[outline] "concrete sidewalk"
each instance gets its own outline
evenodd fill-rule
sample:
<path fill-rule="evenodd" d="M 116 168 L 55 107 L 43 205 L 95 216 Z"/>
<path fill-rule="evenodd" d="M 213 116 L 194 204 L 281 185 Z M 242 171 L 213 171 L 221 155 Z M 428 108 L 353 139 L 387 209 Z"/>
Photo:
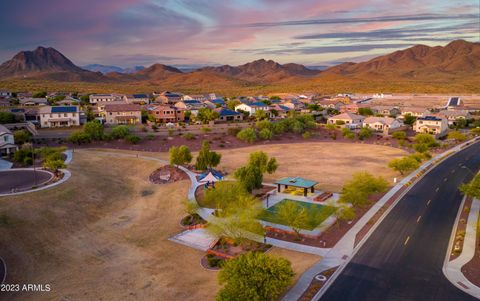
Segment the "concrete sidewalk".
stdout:
<path fill-rule="evenodd" d="M 476 286 L 465 277 L 461 270 L 464 265 L 470 261 L 471 261 L 475 254 L 476 244 L 477 224 L 479 216 L 480 206 L 480 202 L 478 199 L 474 199 L 472 203 L 467 221 L 466 230 L 462 252 L 459 257 L 451 261 L 449 259 L 456 233 L 456 228 L 452 231 L 452 235 L 443 269 L 443 271 L 448 280 L 458 288 L 475 297 L 480 299 L 480 287 Z M 463 210 L 463 206 L 461 206 L 459 210 Z M 457 225 L 459 214 L 455 225 Z"/>

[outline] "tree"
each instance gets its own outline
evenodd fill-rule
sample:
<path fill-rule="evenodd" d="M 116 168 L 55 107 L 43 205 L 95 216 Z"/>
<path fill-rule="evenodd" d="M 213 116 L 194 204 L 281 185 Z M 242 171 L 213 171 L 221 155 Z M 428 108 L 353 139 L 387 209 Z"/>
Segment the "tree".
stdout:
<path fill-rule="evenodd" d="M 215 184 L 215 189 L 210 189 L 205 191 L 204 198 L 204 203 L 212 205 L 217 209 L 223 210 L 233 203 L 237 201 L 239 198 L 249 196 L 249 194 L 247 191 L 240 183 L 232 181 L 220 181 Z"/>
<path fill-rule="evenodd" d="M 351 140 L 355 139 L 355 133 L 353 133 L 350 129 L 345 127 L 345 128 L 342 129 L 342 133 L 343 137 L 344 137 Z"/>
<path fill-rule="evenodd" d="M 476 175 L 469 183 L 465 183 L 460 186 L 460 191 L 464 194 L 470 197 L 480 199 L 480 176 Z"/>
<path fill-rule="evenodd" d="M 404 117 L 404 124 L 411 126 L 415 123 L 416 119 L 416 117 L 415 117 L 410 114 L 406 114 Z"/>
<path fill-rule="evenodd" d="M 21 145 L 25 143 L 30 141 L 31 135 L 28 131 L 24 130 L 19 130 L 14 132 L 14 140 L 16 144 Z"/>
<path fill-rule="evenodd" d="M 43 167 L 52 171 L 55 173 L 57 173 L 59 169 L 67 167 L 62 159 L 48 159 L 43 162 Z"/>
<path fill-rule="evenodd" d="M 111 132 L 111 135 L 113 139 L 120 139 L 124 138 L 130 134 L 130 129 L 128 126 L 124 125 L 118 125 L 114 127 Z"/>
<path fill-rule="evenodd" d="M 219 113 L 209 108 L 201 108 L 198 112 L 197 117 L 195 118 L 205 124 L 206 124 L 217 119 L 220 116 Z"/>
<path fill-rule="evenodd" d="M 15 114 L 8 112 L 0 112 L 0 124 L 15 123 L 16 121 Z"/>
<path fill-rule="evenodd" d="M 261 131 L 261 130 L 266 129 L 273 130 L 274 126 L 274 125 L 271 121 L 267 120 L 260 120 L 262 121 L 257 121 L 255 125 L 257 129 Z"/>
<path fill-rule="evenodd" d="M 188 163 L 190 163 L 192 159 L 192 156 L 190 150 L 187 146 L 183 145 L 179 147 L 173 146 L 169 149 L 169 153 L 170 163 L 172 165 L 180 165 Z"/>
<path fill-rule="evenodd" d="M 447 139 L 452 139 L 458 142 L 461 142 L 466 140 L 467 138 L 465 135 L 458 131 L 452 131 L 448 133 Z"/>
<path fill-rule="evenodd" d="M 239 181 L 244 188 L 249 192 L 262 187 L 263 178 L 263 174 L 267 173 L 271 174 L 275 172 L 278 167 L 278 164 L 275 158 L 268 158 L 267 154 L 261 151 L 250 154 L 250 157 L 247 165 L 240 168 L 235 171 L 234 175 Z"/>
<path fill-rule="evenodd" d="M 252 128 L 244 128 L 237 134 L 237 138 L 248 143 L 252 143 L 256 141 L 257 140 L 257 136 L 256 131 Z"/>
<path fill-rule="evenodd" d="M 272 131 L 270 129 L 266 128 L 265 128 L 263 129 L 259 132 L 259 134 L 260 138 L 264 140 L 268 140 L 272 139 L 273 135 Z"/>
<path fill-rule="evenodd" d="M 414 142 L 417 143 L 425 144 L 429 146 L 432 146 L 436 144 L 436 140 L 435 139 L 432 135 L 423 133 L 418 133 L 420 134 L 416 134 L 414 138 Z"/>
<path fill-rule="evenodd" d="M 475 127 L 477 128 L 472 128 L 470 131 L 473 135 L 478 136 L 480 135 L 480 127 Z"/>
<path fill-rule="evenodd" d="M 388 164 L 389 167 L 396 171 L 400 172 L 401 176 L 408 172 L 415 170 L 419 167 L 420 164 L 415 158 L 411 157 L 402 157 L 404 158 L 395 159 L 391 160 Z"/>
<path fill-rule="evenodd" d="M 355 207 L 361 207 L 367 204 L 369 196 L 377 192 L 381 192 L 385 191 L 388 187 L 388 182 L 381 177 L 376 177 L 366 172 L 357 172 L 352 175 L 352 179 L 346 182 L 343 187 L 341 193 L 340 202 L 351 203 Z"/>
<path fill-rule="evenodd" d="M 254 118 L 258 121 L 260 120 L 264 120 L 269 118 L 269 113 L 267 111 L 263 110 L 256 110 L 254 114 L 253 113 Z"/>
<path fill-rule="evenodd" d="M 217 301 L 246 300 L 258 301 L 265 300 L 276 300 L 292 282 L 295 274 L 292 269 L 291 264 L 288 260 L 281 258 L 258 252 L 250 252 L 241 255 L 234 259 L 226 261 L 218 276 L 219 282 L 223 286 L 216 297 Z"/>
<path fill-rule="evenodd" d="M 321 108 L 320 107 L 318 104 L 309 104 L 307 107 L 310 112 L 316 111 L 320 111 Z"/>
<path fill-rule="evenodd" d="M 226 103 L 226 107 L 231 110 L 235 110 L 235 107 L 240 104 L 242 103 L 238 100 L 234 99 L 232 100 L 228 100 Z"/>
<path fill-rule="evenodd" d="M 305 208 L 296 202 L 294 201 L 288 201 L 280 204 L 275 214 L 276 214 L 278 219 L 281 220 L 296 233 L 299 238 L 300 236 L 300 230 L 303 229 L 308 228 L 309 224 L 309 217 L 307 212 Z"/>
<path fill-rule="evenodd" d="M 69 135 L 68 141 L 72 142 L 73 143 L 80 144 L 87 143 L 91 142 L 91 138 L 90 135 L 89 135 L 83 131 L 76 131 Z"/>
<path fill-rule="evenodd" d="M 92 140 L 102 140 L 104 135 L 104 127 L 99 121 L 95 120 L 94 121 L 90 121 L 85 124 L 84 127 L 84 132 L 88 135 L 89 135 Z"/>
<path fill-rule="evenodd" d="M 356 218 L 356 213 L 354 208 L 349 206 L 341 205 L 343 206 L 338 207 L 334 214 L 337 220 L 338 225 L 340 225 L 339 222 L 342 221 L 351 221 Z"/>
<path fill-rule="evenodd" d="M 236 200 L 229 203 L 220 210 L 217 211 L 217 218 L 210 220 L 207 230 L 218 238 L 225 237 L 232 239 L 236 244 L 245 245 L 249 244 L 252 233 L 258 235 L 264 235 L 264 230 L 263 225 L 257 220 L 257 216 L 261 213 L 262 209 L 258 200 L 250 195 L 237 196 Z"/>
<path fill-rule="evenodd" d="M 397 131 L 392 134 L 392 138 L 399 140 L 405 140 L 407 136 L 406 133 L 407 132 L 401 131 Z"/>
<path fill-rule="evenodd" d="M 210 151 L 210 147 L 208 141 L 204 141 L 203 140 L 201 149 L 198 156 L 196 160 L 195 167 L 198 170 L 205 170 L 212 167 L 216 167 L 220 162 L 221 158 L 221 154 L 217 153 L 213 151 Z"/>
<path fill-rule="evenodd" d="M 362 127 L 359 132 L 359 138 L 360 140 L 364 140 L 370 138 L 372 136 L 373 132 L 370 128 L 364 127 Z"/>
<path fill-rule="evenodd" d="M 359 108 L 358 111 L 359 114 L 365 116 L 373 116 L 374 114 L 374 113 L 371 108 Z"/>

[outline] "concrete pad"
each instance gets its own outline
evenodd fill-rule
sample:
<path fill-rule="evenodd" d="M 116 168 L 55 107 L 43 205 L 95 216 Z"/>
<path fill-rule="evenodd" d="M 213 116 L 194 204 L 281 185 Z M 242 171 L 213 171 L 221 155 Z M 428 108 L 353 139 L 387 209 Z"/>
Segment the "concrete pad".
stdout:
<path fill-rule="evenodd" d="M 170 238 L 169 240 L 191 247 L 203 251 L 207 251 L 217 240 L 217 238 L 201 227 L 200 229 L 187 230 L 176 235 Z"/>

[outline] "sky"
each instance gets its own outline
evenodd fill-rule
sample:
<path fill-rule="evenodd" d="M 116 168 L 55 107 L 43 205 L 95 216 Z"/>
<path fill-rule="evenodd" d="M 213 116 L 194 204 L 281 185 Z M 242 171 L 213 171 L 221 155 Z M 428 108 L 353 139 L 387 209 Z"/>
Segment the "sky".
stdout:
<path fill-rule="evenodd" d="M 54 47 L 80 66 L 95 63 L 125 67 L 158 63 L 179 66 L 213 65 L 224 64 L 236 65 L 262 58 L 284 63 L 294 62 L 311 66 L 331 65 L 347 61 L 357 62 L 417 44 L 444 45 L 453 40 L 460 39 L 476 42 L 480 40 L 479 13 L 479 0 L 295 0 L 1 0 L 0 5 L 1 16 L 0 23 L 0 62 L 7 60 L 21 50 L 34 50 L 37 46 Z"/>

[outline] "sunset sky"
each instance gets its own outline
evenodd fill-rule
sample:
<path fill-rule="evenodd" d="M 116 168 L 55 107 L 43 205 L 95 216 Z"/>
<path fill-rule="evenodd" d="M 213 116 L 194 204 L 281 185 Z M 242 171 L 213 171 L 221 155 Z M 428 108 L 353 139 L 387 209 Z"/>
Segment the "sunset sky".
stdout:
<path fill-rule="evenodd" d="M 0 21 L 0 62 L 5 61 L 21 50 L 32 50 L 38 46 L 55 47 L 78 65 L 97 63 L 125 67 L 162 63 L 171 65 L 242 64 L 259 58 L 272 59 L 281 63 L 295 62 L 311 66 L 362 60 L 416 44 L 443 45 L 454 39 L 462 39 L 479 42 L 479 13 L 478 0 L 392 0 L 388 1 L 370 0 L 150 0 L 1 0 L 0 7 L 2 14 Z"/>

